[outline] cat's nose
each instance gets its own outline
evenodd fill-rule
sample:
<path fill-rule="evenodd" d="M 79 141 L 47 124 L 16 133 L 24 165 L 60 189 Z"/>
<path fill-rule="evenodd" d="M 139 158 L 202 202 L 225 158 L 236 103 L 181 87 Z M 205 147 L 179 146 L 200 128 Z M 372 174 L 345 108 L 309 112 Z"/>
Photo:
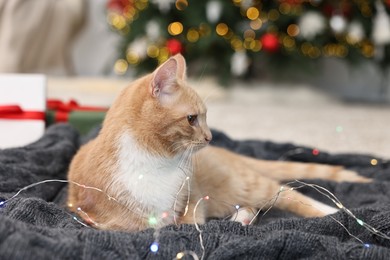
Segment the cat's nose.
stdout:
<path fill-rule="evenodd" d="M 212 139 L 212 135 L 213 134 L 209 133 L 205 135 L 205 140 L 208 144 Z"/>

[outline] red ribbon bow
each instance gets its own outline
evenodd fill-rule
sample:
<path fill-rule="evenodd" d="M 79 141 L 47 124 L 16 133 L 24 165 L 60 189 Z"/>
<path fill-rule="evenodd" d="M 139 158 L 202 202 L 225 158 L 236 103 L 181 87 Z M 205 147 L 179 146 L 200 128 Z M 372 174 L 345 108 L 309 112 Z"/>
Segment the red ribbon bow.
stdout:
<path fill-rule="evenodd" d="M 25 111 L 18 105 L 0 105 L 0 119 L 6 119 L 27 120 L 44 120 L 45 118 L 45 113 L 40 111 Z"/>
<path fill-rule="evenodd" d="M 70 100 L 69 102 L 65 103 L 60 100 L 52 99 L 51 99 L 47 101 L 47 109 L 53 110 L 56 111 L 55 116 L 55 122 L 68 122 L 69 114 L 71 112 L 75 110 L 80 111 L 107 111 L 107 108 L 91 106 L 81 106 L 74 100 Z"/>

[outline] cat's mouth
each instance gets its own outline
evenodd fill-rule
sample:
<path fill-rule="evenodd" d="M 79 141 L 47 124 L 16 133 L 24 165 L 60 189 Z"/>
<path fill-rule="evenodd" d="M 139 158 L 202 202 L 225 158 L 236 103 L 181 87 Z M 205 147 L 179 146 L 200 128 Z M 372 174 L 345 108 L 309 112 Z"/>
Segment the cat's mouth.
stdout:
<path fill-rule="evenodd" d="M 207 146 L 210 143 L 207 141 L 191 140 L 193 141 L 183 141 L 172 146 L 172 150 L 170 150 L 170 152 L 177 155 L 180 154 L 190 154 L 194 153 Z"/>
<path fill-rule="evenodd" d="M 188 148 L 192 149 L 194 152 L 199 150 L 205 147 L 209 144 L 209 142 L 203 141 L 192 141 L 188 146 Z"/>

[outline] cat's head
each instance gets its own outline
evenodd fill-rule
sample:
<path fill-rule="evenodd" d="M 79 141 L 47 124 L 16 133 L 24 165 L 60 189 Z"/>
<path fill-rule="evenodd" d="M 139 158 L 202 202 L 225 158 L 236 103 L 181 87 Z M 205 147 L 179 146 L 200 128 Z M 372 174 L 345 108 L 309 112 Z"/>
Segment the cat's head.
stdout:
<path fill-rule="evenodd" d="M 132 92 L 132 96 L 137 98 L 132 98 L 132 102 L 126 112 L 131 114 L 131 120 L 128 126 L 140 145 L 157 154 L 162 155 L 174 156 L 181 153 L 193 149 L 194 151 L 207 145 L 211 141 L 212 136 L 206 121 L 206 107 L 202 100 L 194 90 L 187 85 L 186 78 L 186 62 L 181 54 L 172 57 L 162 64 L 151 74 L 138 81 L 135 86 L 136 90 Z"/>

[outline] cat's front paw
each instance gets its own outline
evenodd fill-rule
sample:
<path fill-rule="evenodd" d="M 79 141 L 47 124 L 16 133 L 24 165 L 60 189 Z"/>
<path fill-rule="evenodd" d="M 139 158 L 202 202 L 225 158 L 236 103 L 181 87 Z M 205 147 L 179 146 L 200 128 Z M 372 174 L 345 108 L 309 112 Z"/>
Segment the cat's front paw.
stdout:
<path fill-rule="evenodd" d="M 233 215 L 230 220 L 235 221 L 240 223 L 244 226 L 248 225 L 252 222 L 253 222 L 255 217 L 256 211 L 256 209 L 247 207 L 245 208 L 241 208 L 235 213 Z"/>

